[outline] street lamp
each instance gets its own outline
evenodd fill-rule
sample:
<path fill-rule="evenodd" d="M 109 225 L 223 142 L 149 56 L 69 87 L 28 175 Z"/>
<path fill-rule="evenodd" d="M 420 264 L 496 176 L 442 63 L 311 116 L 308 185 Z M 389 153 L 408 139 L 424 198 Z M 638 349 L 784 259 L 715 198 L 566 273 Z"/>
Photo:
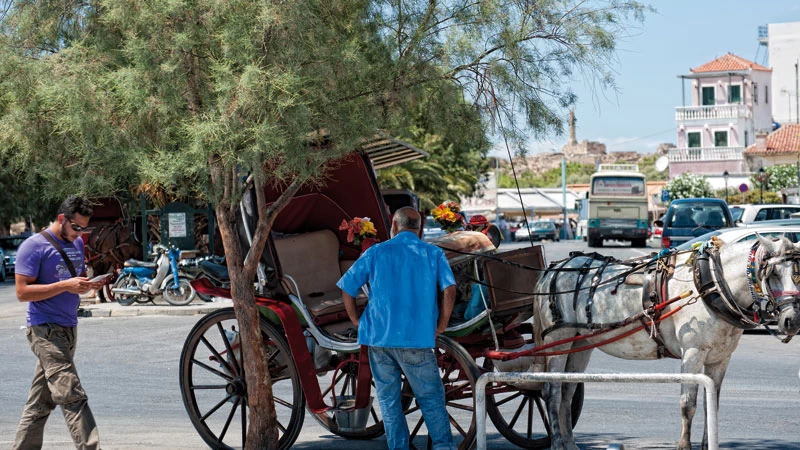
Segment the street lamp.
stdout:
<path fill-rule="evenodd" d="M 723 172 L 723 176 L 725 184 L 725 198 L 727 204 L 728 202 L 728 185 L 729 173 L 727 170 Z"/>
<path fill-rule="evenodd" d="M 763 204 L 763 196 L 764 180 L 765 172 L 763 167 L 760 167 L 758 173 L 759 171 L 760 189 L 760 204 Z"/>

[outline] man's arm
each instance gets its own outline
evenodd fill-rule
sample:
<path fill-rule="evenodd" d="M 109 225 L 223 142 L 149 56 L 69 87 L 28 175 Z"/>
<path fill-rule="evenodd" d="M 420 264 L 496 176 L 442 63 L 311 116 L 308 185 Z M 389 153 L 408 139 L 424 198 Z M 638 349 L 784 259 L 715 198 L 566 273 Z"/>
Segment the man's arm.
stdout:
<path fill-rule="evenodd" d="M 35 284 L 36 280 L 36 276 L 27 276 L 15 273 L 16 293 L 17 297 L 20 302 L 33 302 L 47 299 L 64 292 L 69 292 L 75 294 L 83 294 L 87 292 L 91 289 L 98 289 L 102 287 L 102 283 L 89 283 L 86 278 L 76 277 L 50 284 Z"/>
<path fill-rule="evenodd" d="M 443 291 L 443 298 L 437 326 L 437 334 L 443 333 L 447 327 L 454 306 L 456 294 L 456 289 L 455 285 L 451 285 Z"/>
<path fill-rule="evenodd" d="M 359 323 L 359 315 L 355 298 L 354 298 L 346 292 L 342 290 L 342 296 L 345 307 L 349 318 L 353 324 L 357 327 Z"/>

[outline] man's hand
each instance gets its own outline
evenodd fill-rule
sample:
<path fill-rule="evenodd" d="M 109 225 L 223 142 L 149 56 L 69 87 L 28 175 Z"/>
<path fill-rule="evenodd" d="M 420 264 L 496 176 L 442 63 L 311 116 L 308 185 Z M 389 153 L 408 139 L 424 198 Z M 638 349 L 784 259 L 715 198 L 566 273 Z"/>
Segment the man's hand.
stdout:
<path fill-rule="evenodd" d="M 59 282 L 64 291 L 75 294 L 82 294 L 86 293 L 92 289 L 98 289 L 102 287 L 102 283 L 93 283 L 89 282 L 87 278 L 83 277 L 75 277 Z"/>
<path fill-rule="evenodd" d="M 437 334 L 443 333 L 446 329 L 448 325 L 455 301 L 456 293 L 456 289 L 455 285 L 451 285 L 443 291 L 443 299 L 437 325 Z"/>

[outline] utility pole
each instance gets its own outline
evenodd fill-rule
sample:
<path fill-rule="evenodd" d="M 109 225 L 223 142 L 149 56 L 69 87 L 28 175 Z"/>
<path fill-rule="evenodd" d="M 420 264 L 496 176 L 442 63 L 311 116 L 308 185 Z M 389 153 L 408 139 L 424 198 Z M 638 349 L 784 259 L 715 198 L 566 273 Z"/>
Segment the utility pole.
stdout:
<path fill-rule="evenodd" d="M 567 228 L 569 225 L 567 217 L 566 192 L 566 161 L 565 156 L 562 152 L 561 170 L 562 168 L 562 193 L 563 215 L 562 235 L 561 238 L 565 240 L 569 238 L 568 237 Z"/>
<path fill-rule="evenodd" d="M 795 94 L 796 96 L 796 123 L 800 124 L 800 80 L 798 77 L 798 63 L 800 63 L 800 57 L 795 64 L 796 86 Z"/>

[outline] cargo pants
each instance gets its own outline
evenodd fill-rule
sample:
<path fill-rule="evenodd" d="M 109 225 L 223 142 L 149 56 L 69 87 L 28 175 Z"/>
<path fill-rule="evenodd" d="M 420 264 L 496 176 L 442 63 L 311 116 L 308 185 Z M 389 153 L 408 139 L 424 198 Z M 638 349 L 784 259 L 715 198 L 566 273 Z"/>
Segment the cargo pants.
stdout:
<path fill-rule="evenodd" d="M 94 417 L 88 405 L 87 397 L 81 385 L 74 363 L 77 334 L 76 327 L 63 327 L 52 323 L 27 327 L 26 333 L 31 349 L 38 359 L 29 395 L 18 428 L 12 450 L 37 450 L 42 448 L 45 424 L 50 414 L 57 406 L 61 406 L 70 434 L 78 450 L 94 450 L 98 448 L 99 437 Z"/>

